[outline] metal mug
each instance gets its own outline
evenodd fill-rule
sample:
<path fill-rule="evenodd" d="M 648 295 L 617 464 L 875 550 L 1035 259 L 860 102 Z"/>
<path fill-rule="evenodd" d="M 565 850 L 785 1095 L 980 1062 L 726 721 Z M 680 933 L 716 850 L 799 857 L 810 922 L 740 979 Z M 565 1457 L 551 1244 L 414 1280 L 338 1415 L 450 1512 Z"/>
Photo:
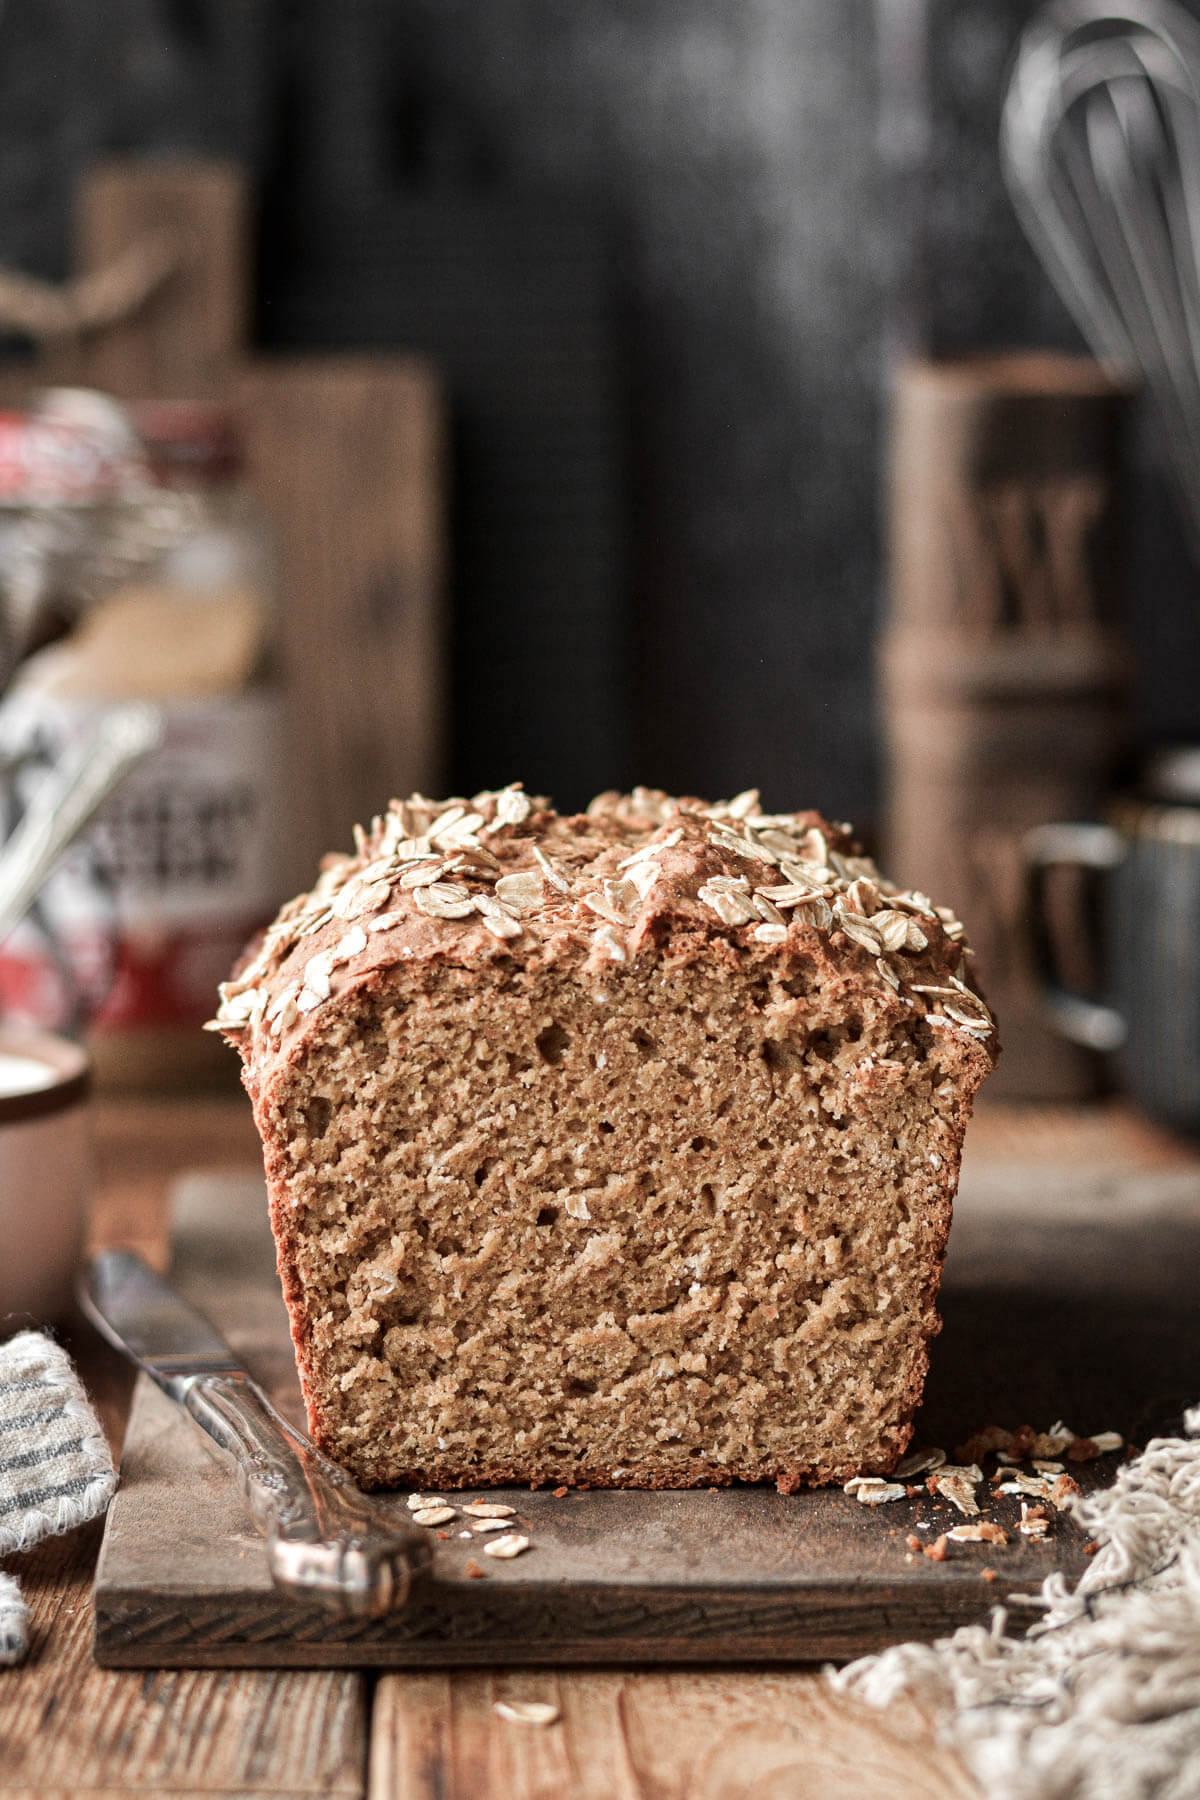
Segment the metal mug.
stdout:
<path fill-rule="evenodd" d="M 1115 805 L 1106 824 L 1058 823 L 1037 828 L 1026 838 L 1029 920 L 1045 1010 L 1051 1025 L 1068 1040 L 1115 1056 L 1122 1085 L 1153 1117 L 1189 1131 L 1200 1130 L 1200 806 L 1127 801 Z M 1087 872 L 1084 906 L 1079 914 L 1102 973 L 1097 995 L 1076 991 L 1061 976 L 1060 941 L 1051 923 L 1048 896 L 1049 871 L 1065 865 Z"/>

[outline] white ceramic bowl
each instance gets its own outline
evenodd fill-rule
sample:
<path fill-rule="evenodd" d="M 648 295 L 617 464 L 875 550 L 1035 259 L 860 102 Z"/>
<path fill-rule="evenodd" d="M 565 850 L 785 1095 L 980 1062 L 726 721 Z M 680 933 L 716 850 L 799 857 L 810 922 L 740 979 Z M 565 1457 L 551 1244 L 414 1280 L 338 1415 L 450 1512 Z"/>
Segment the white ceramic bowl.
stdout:
<path fill-rule="evenodd" d="M 80 1046 L 45 1032 L 0 1026 L 0 1337 L 27 1325 L 53 1322 L 70 1310 L 73 1280 L 82 1248 L 93 1175 L 89 1106 L 89 1062 Z"/>

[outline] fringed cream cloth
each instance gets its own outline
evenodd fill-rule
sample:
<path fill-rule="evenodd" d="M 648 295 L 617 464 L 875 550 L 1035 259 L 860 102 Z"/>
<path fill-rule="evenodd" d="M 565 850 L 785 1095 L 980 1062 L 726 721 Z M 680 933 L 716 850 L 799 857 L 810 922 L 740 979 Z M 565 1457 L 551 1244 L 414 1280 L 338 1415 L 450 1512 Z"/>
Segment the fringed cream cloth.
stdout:
<path fill-rule="evenodd" d="M 1073 1515 L 1102 1546 L 1073 1591 L 1060 1574 L 1049 1577 L 1035 1603 L 1046 1611 L 1023 1639 L 1005 1636 L 1006 1610 L 997 1607 L 990 1626 L 965 1627 L 932 1645 L 904 1644 L 830 1673 L 833 1684 L 878 1707 L 906 1694 L 935 1720 L 940 1738 L 956 1751 L 992 1800 L 1196 1800 L 1200 1793 L 1200 1435 L 1199 1405 L 1184 1415 L 1188 1438 L 1158 1438 L 1119 1472 L 1112 1488 L 1072 1504 Z"/>

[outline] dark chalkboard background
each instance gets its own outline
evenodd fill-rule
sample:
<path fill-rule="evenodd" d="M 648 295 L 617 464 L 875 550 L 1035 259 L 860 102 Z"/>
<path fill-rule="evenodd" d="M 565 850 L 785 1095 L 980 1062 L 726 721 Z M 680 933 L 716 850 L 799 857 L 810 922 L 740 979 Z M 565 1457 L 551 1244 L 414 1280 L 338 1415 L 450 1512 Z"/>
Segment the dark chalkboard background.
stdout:
<path fill-rule="evenodd" d="M 470 504 L 460 506 L 456 631 L 457 779 L 552 781 L 564 802 L 632 776 L 691 791 L 726 793 L 759 781 L 770 804 L 817 802 L 835 814 L 870 820 L 877 808 L 879 743 L 872 665 L 881 586 L 878 490 L 888 368 L 898 348 L 1077 342 L 1014 222 L 1000 183 L 996 147 L 999 99 L 1016 35 L 1033 8 L 1020 0 L 397 0 L 29 0 L 0 12 L 0 261 L 50 275 L 63 272 L 72 179 L 97 150 L 213 150 L 247 159 L 264 184 L 260 335 L 265 345 L 389 341 L 388 296 L 404 279 L 395 209 L 498 199 L 522 209 L 527 242 L 541 240 L 540 294 L 574 295 L 564 341 L 590 345 L 582 390 L 563 385 L 528 422 L 528 518 L 557 518 L 556 557 L 489 549 L 496 463 L 471 466 L 473 375 L 461 347 L 447 346 Z M 1133 542 L 1143 738 L 1200 731 L 1200 680 L 1187 570 L 1168 506 L 1141 476 Z M 335 223 L 385 217 L 353 281 L 336 253 Z M 413 345 L 423 323 L 416 303 L 395 306 L 395 341 Z M 565 237 L 580 254 L 556 288 Z"/>

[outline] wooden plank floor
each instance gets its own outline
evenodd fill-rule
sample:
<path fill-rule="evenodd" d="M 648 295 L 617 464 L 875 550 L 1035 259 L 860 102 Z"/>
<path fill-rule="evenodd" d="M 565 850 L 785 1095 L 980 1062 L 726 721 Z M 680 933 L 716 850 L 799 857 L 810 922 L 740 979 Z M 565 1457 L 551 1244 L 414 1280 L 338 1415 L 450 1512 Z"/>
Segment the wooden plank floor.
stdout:
<path fill-rule="evenodd" d="M 90 1656 L 90 1582 L 100 1530 L 94 1526 L 4 1563 L 20 1575 L 35 1613 L 34 1647 L 25 1669 L 0 1674 L 0 1795 L 28 1800 L 76 1796 L 253 1796 L 255 1800 L 322 1794 L 378 1800 L 552 1800 L 812 1800 L 835 1793 L 913 1787 L 931 1800 L 977 1800 L 978 1790 L 913 1713 L 867 1711 L 829 1694 L 811 1671 L 417 1673 L 385 1676 L 372 1686 L 359 1672 L 113 1672 L 96 1669 Z M 160 1265 L 165 1256 L 164 1201 L 170 1178 L 189 1167 L 252 1164 L 257 1149 L 243 1100 L 105 1103 L 98 1108 L 100 1175 L 92 1240 L 135 1244 Z M 1035 1155 L 1051 1164 L 1186 1165 L 1194 1153 L 1118 1113 L 1006 1115 L 993 1108 L 971 1146 L 976 1158 Z M 119 1438 L 131 1385 L 125 1369 L 82 1333 L 71 1344 L 114 1440 Z M 493 1711 L 500 1698 L 548 1699 L 561 1709 L 561 1721 L 543 1728 L 508 1723 Z"/>
<path fill-rule="evenodd" d="M 367 1731 L 365 1678 L 356 1673 L 152 1671 L 135 1678 L 100 1669 L 91 1660 L 90 1584 L 100 1527 L 91 1526 L 7 1564 L 17 1568 L 34 1617 L 33 1653 L 24 1668 L 0 1674 L 0 1789 L 5 1795 L 73 1797 L 131 1794 L 280 1797 L 322 1795 L 354 1800 L 363 1793 Z"/>
<path fill-rule="evenodd" d="M 386 1676 L 377 1687 L 372 1715 L 369 1800 L 473 1800 L 494 1795 L 509 1800 L 763 1800 L 826 1800 L 839 1795 L 910 1791 L 928 1800 L 978 1800 L 978 1791 L 953 1758 L 932 1745 L 922 1720 L 910 1712 L 881 1715 L 829 1693 L 817 1674 L 804 1672 L 580 1672 L 543 1674 L 534 1671 Z M 560 1708 L 560 1721 L 546 1727 L 509 1723 L 494 1713 L 495 1701 L 546 1700 Z"/>

